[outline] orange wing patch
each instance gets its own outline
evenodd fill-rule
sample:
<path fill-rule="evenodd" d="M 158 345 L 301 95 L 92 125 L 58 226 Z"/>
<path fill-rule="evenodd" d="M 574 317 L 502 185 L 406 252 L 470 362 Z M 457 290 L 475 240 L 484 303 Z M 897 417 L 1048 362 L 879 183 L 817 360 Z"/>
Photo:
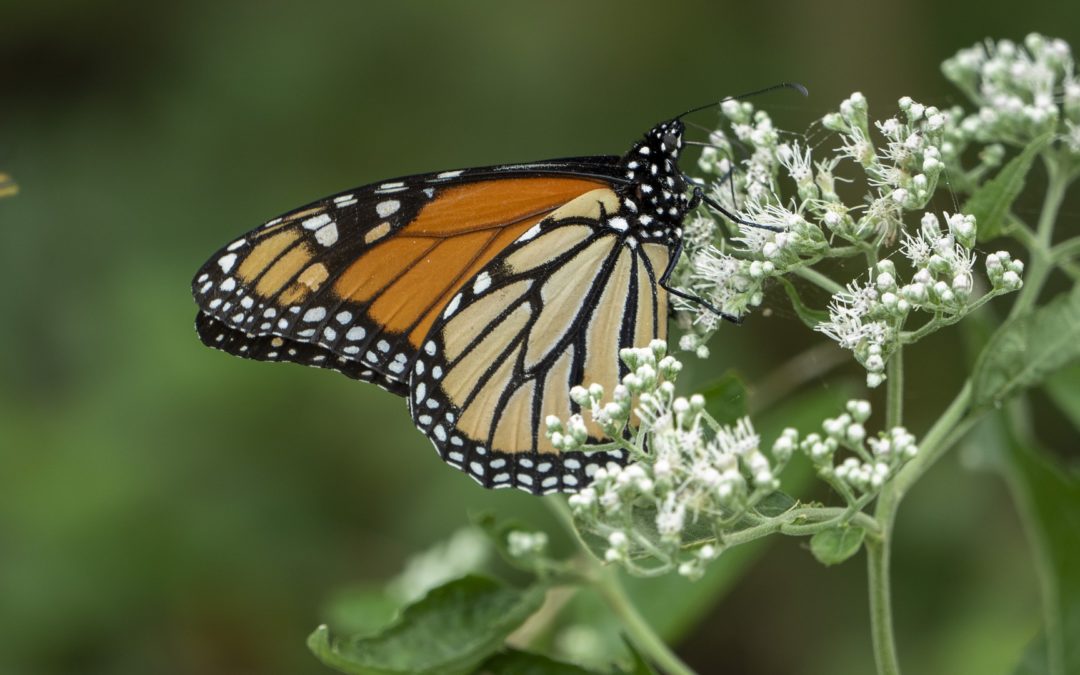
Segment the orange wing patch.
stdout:
<path fill-rule="evenodd" d="M 496 255 L 531 227 L 568 201 L 597 188 L 598 182 L 583 179 L 549 178 L 505 178 L 448 188 L 427 204 L 411 222 L 388 238 L 380 232 L 374 244 L 334 282 L 334 293 L 340 300 L 369 305 L 368 312 L 371 318 L 389 333 L 407 334 L 412 347 L 418 348 L 446 302 Z"/>

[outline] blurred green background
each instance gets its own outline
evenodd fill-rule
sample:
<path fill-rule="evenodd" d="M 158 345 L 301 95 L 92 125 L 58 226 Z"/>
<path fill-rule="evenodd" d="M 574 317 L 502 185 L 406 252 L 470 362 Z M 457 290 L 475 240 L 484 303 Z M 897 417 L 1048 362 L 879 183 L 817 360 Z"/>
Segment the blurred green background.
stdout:
<path fill-rule="evenodd" d="M 0 204 L 0 502 L 0 673 L 326 673 L 306 651 L 303 639 L 326 615 L 336 589 L 390 578 L 410 556 L 467 523 L 466 510 L 485 508 L 549 524 L 543 505 L 527 494 L 486 492 L 439 462 L 398 398 L 324 371 L 243 361 L 201 347 L 193 332 L 189 279 L 207 255 L 230 238 L 287 209 L 342 189 L 401 174 L 578 154 L 620 153 L 654 122 L 714 98 L 793 79 L 809 86 L 811 98 L 779 93 L 756 101 L 790 128 L 801 129 L 856 89 L 866 93 L 877 116 L 891 115 L 901 94 L 939 107 L 960 101 L 937 72 L 941 59 L 986 36 L 1015 38 L 1035 29 L 1080 47 L 1080 3 L 695 2 L 221 3 L 32 2 L 15 0 L 0 7 L 0 165 L 22 188 Z M 901 513 L 894 571 L 900 654 L 912 673 L 1008 673 L 1039 625 L 1037 583 L 1014 509 L 997 474 L 974 470 L 962 452 L 949 455 L 917 488 Z M 764 549 L 735 584 L 678 633 L 679 653 L 704 673 L 864 673 L 871 663 L 862 558 L 829 570 L 815 563 L 800 541 L 782 540 Z M 687 388 L 735 365 L 751 383 L 815 340 L 784 312 L 721 330 L 710 362 L 683 379 Z M 959 337 L 943 334 L 911 353 L 910 426 L 919 434 L 961 380 Z M 843 388 L 820 382 L 810 394 L 835 400 Z M 1063 424 L 1051 444 L 1076 444 Z"/>

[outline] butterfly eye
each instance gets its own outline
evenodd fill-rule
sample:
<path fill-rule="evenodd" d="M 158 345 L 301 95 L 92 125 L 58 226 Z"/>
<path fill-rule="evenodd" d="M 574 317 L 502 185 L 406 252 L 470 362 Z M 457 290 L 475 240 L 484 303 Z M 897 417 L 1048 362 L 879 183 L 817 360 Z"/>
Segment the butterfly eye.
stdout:
<path fill-rule="evenodd" d="M 666 132 L 663 137 L 662 140 L 664 144 L 668 149 L 672 149 L 678 147 L 678 137 L 675 133 L 671 132 Z"/>

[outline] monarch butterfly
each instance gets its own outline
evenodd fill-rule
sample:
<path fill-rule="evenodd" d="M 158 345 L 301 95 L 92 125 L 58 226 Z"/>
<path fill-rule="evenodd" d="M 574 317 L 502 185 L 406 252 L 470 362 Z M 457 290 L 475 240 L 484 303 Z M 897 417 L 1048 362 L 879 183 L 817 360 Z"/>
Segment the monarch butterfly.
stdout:
<path fill-rule="evenodd" d="M 197 334 L 206 345 L 249 359 L 300 363 L 335 370 L 407 398 L 413 422 L 432 442 L 443 460 L 489 488 L 514 487 L 538 494 L 581 490 L 601 464 L 628 461 L 622 449 L 560 452 L 543 433 L 546 416 L 584 412 L 591 445 L 605 442 L 603 431 L 568 395 L 574 385 L 598 382 L 610 391 L 626 372 L 618 351 L 667 338 L 668 294 L 683 295 L 666 284 L 682 249 L 682 220 L 704 200 L 718 209 L 678 168 L 685 130 L 680 116 L 655 126 L 623 156 L 592 156 L 422 174 L 379 182 L 324 198 L 269 221 L 217 251 L 195 276 L 192 290 L 198 305 Z"/>

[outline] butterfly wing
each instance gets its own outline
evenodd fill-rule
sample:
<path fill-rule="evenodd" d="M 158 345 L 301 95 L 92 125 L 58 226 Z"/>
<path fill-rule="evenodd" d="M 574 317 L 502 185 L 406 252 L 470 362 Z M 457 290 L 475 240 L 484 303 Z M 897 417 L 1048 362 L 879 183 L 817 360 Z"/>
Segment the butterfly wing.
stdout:
<path fill-rule="evenodd" d="M 647 345 L 653 338 L 666 338 L 667 297 L 657 283 L 672 253 L 664 243 L 641 243 L 626 235 L 625 221 L 609 215 L 619 212 L 619 198 L 610 188 L 599 188 L 574 199 L 519 235 L 450 298 L 421 348 L 410 374 L 410 405 L 414 422 L 432 441 L 443 459 L 487 487 L 515 487 L 535 493 L 574 491 L 587 484 L 597 468 L 608 461 L 626 462 L 622 451 L 559 452 L 544 434 L 544 419 L 551 414 L 564 419 L 579 409 L 568 397 L 572 386 L 599 382 L 610 393 L 626 371 L 619 358 L 620 348 Z M 591 443 L 604 441 L 603 431 L 585 414 Z"/>
<path fill-rule="evenodd" d="M 205 344 L 248 359 L 292 361 L 337 370 L 403 395 L 407 368 L 441 308 L 455 292 L 504 248 L 553 211 L 587 191 L 621 180 L 617 157 L 588 157 L 529 164 L 453 171 L 406 177 L 340 193 L 273 219 L 221 249 L 197 272 L 192 289 L 200 310 L 196 330 Z"/>

